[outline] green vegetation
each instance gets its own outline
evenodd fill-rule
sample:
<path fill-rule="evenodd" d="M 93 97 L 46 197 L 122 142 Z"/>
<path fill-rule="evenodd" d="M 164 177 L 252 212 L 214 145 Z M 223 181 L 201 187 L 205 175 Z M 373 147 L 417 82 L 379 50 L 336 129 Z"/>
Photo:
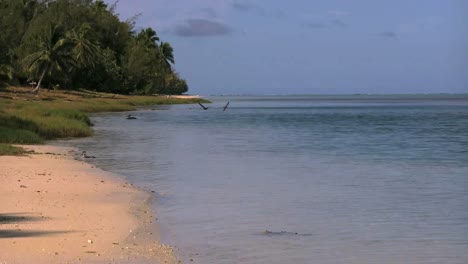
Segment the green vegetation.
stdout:
<path fill-rule="evenodd" d="M 37 93 L 41 86 L 54 89 L 78 90 L 82 88 L 90 88 L 96 91 L 121 94 L 182 94 L 188 90 L 187 84 L 174 69 L 175 60 L 173 48 L 169 43 L 161 41 L 154 29 L 148 28 L 137 32 L 134 27 L 134 18 L 127 21 L 120 21 L 114 10 L 116 6 L 109 6 L 100 0 L 0 0 L 0 88 L 10 85 L 36 85 L 30 89 Z"/>
<path fill-rule="evenodd" d="M 136 107 L 164 104 L 186 104 L 207 101 L 195 98 L 182 99 L 170 96 L 136 96 L 101 93 L 82 90 L 78 91 L 45 91 L 37 95 L 29 93 L 31 88 L 11 87 L 0 92 L 0 142 L 1 146 L 0 153 L 20 153 L 17 148 L 4 144 L 39 144 L 51 139 L 75 137 L 83 137 L 92 135 L 91 123 L 86 113 L 95 112 L 124 111 L 136 110 Z"/>
<path fill-rule="evenodd" d="M 0 136 L 2 143 L 24 144 L 36 144 L 41 143 L 44 141 L 43 140 L 40 136 L 35 133 L 31 131 L 25 130 L 24 129 L 14 128 L 0 127 Z"/>
<path fill-rule="evenodd" d="M 19 155 L 27 153 L 23 148 L 18 147 L 0 143 L 0 156 L 5 155 Z"/>
<path fill-rule="evenodd" d="M 138 107 L 161 104 L 195 103 L 201 99 L 182 99 L 164 96 L 152 96 L 156 94 L 182 94 L 188 90 L 187 84 L 174 69 L 175 61 L 173 48 L 169 43 L 161 41 L 154 29 L 147 28 L 137 32 L 134 27 L 134 19 L 120 21 L 115 11 L 115 5 L 109 6 L 101 0 L 0 0 L 0 155 L 25 153 L 21 148 L 9 144 L 40 144 L 49 139 L 92 136 L 91 123 L 86 113 L 95 112 L 122 111 L 134 110 Z M 48 89 L 40 92 L 41 87 Z"/>

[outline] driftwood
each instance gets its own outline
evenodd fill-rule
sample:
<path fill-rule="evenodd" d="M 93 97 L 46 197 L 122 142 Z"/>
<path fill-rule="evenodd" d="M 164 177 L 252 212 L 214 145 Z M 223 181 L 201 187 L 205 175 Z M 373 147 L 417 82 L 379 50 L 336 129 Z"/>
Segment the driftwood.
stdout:
<path fill-rule="evenodd" d="M 97 158 L 95 156 L 87 155 L 86 151 L 82 151 L 81 157 L 85 159 L 92 159 Z"/>
<path fill-rule="evenodd" d="M 310 236 L 313 234 L 303 233 L 294 232 L 284 231 L 275 231 L 265 230 L 262 234 L 270 236 L 284 235 L 301 236 Z"/>

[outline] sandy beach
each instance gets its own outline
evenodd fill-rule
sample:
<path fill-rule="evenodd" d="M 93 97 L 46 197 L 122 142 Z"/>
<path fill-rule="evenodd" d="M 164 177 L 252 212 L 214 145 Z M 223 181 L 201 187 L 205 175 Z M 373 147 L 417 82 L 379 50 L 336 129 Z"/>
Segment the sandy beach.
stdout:
<path fill-rule="evenodd" d="M 171 95 L 170 97 L 181 99 L 198 99 L 202 97 L 199 95 Z"/>
<path fill-rule="evenodd" d="M 156 222 L 157 218 L 149 207 L 151 193 L 139 189 L 126 182 L 123 178 L 101 170 L 76 158 L 79 154 L 76 149 L 51 146 L 26 146 L 36 153 L 25 156 L 0 156 L 0 264 L 25 263 L 175 263 L 179 262 L 174 256 L 171 248 L 160 244 Z"/>

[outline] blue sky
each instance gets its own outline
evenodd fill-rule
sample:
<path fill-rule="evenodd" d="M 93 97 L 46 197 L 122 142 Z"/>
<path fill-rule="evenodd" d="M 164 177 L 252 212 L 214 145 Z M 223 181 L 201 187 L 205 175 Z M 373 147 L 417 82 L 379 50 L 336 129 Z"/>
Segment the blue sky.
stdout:
<path fill-rule="evenodd" d="M 191 94 L 319 94 L 360 93 L 468 93 L 468 1 L 458 0 L 308 0 L 120 0 L 116 10 L 122 19 L 128 19 L 139 13 L 136 28 L 153 27 L 163 41 L 169 41 L 175 49 L 176 69 L 188 82 Z M 109 4 L 115 1 L 106 0 Z"/>

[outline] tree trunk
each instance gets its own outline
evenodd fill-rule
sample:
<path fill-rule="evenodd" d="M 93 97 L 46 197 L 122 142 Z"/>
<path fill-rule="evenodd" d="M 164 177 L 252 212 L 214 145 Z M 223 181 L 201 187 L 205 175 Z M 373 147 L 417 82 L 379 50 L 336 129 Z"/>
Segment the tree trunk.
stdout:
<path fill-rule="evenodd" d="M 40 86 L 43 79 L 45 75 L 46 71 L 46 69 L 44 69 L 38 82 L 36 88 L 31 92 L 38 94 L 39 92 Z"/>

